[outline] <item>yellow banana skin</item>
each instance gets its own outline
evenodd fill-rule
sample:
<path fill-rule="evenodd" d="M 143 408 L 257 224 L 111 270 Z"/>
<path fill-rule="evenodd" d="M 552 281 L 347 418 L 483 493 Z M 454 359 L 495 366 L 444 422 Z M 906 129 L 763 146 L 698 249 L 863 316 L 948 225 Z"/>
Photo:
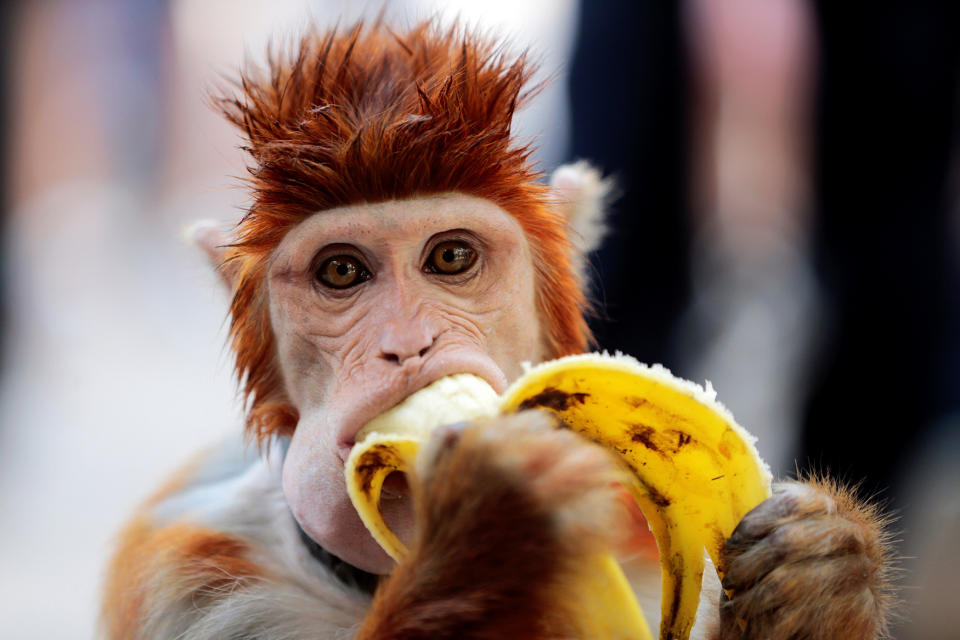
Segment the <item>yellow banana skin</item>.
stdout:
<path fill-rule="evenodd" d="M 526 372 L 503 396 L 501 409 L 504 413 L 536 407 L 553 413 L 563 425 L 616 452 L 627 463 L 637 480 L 631 489 L 657 540 L 663 573 L 660 639 L 687 639 L 695 621 L 706 549 L 722 578 L 723 572 L 719 551 L 743 516 L 770 495 L 770 474 L 753 445 L 753 439 L 715 399 L 713 391 L 675 377 L 663 366 L 648 367 L 627 356 L 600 356 L 588 354 L 547 362 Z"/>
<path fill-rule="evenodd" d="M 379 510 L 380 495 L 385 478 L 392 472 L 409 472 L 415 468 L 416 455 L 421 445 L 425 443 L 434 429 L 442 424 L 464 422 L 497 415 L 499 411 L 499 397 L 488 383 L 470 374 L 458 374 L 437 380 L 427 387 L 411 395 L 397 406 L 375 418 L 357 433 L 357 441 L 345 465 L 345 478 L 349 497 L 368 530 L 384 551 L 399 563 L 407 549 L 385 523 Z"/>
<path fill-rule="evenodd" d="M 421 439 L 411 436 L 395 438 L 391 435 L 374 432 L 363 442 L 363 446 L 355 446 L 346 464 L 346 477 L 348 494 L 359 515 L 372 536 L 389 556 L 399 562 L 407 550 L 405 546 L 386 524 L 379 510 L 379 502 L 384 481 L 390 473 L 397 471 L 406 473 L 413 469 L 417 453 L 421 445 Z"/>
<path fill-rule="evenodd" d="M 633 473 L 634 483 L 630 490 L 644 514 L 658 544 L 662 569 L 661 640 L 686 640 L 695 621 L 706 550 L 723 576 L 718 552 L 744 514 L 770 495 L 770 473 L 753 446 L 753 439 L 715 399 L 713 391 L 674 377 L 664 367 L 643 365 L 626 356 L 589 354 L 567 357 L 535 366 L 518 379 L 498 402 L 502 415 L 529 409 L 548 410 L 561 424 L 618 453 Z M 413 470 L 416 451 L 430 431 L 424 428 L 420 433 L 397 435 L 370 433 L 352 452 L 345 469 L 349 495 L 365 524 L 387 553 L 399 561 L 406 549 L 384 523 L 377 506 L 383 481 L 392 470 Z M 652 637 L 619 567 L 611 556 L 604 554 L 596 558 L 593 585 L 583 585 L 585 607 L 581 624 L 585 637 L 603 639 Z M 446 422 L 458 421 L 460 416 L 452 415 Z"/>

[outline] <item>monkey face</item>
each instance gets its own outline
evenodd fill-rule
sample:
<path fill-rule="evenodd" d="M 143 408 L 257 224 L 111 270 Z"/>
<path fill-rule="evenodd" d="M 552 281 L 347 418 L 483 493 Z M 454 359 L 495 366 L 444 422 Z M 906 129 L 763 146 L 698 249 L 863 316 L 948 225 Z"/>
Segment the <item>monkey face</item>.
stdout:
<path fill-rule="evenodd" d="M 303 529 L 329 551 L 364 570 L 386 573 L 393 564 L 364 529 L 346 494 L 342 469 L 358 430 L 372 418 L 438 378 L 457 373 L 471 373 L 487 381 L 499 393 L 521 372 L 521 361 L 538 362 L 544 354 L 535 300 L 534 273 L 530 248 L 519 224 L 511 215 L 490 201 L 461 194 L 442 195 L 351 206 L 319 212 L 290 231 L 272 256 L 268 270 L 269 310 L 286 390 L 300 417 L 283 468 L 283 487 L 288 501 Z M 384 505 L 384 516 L 401 537 L 411 529 L 412 512 L 404 491 Z"/>

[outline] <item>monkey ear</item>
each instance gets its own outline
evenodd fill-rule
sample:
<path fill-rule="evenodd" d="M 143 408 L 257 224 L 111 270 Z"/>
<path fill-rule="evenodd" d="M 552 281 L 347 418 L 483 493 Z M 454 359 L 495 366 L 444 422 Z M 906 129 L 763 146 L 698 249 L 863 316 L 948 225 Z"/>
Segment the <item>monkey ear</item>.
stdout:
<path fill-rule="evenodd" d="M 608 205 L 613 195 L 614 181 L 611 177 L 603 178 L 599 170 L 585 161 L 579 161 L 575 163 L 559 166 L 553 173 L 550 180 L 550 185 L 557 200 L 559 209 L 569 221 L 574 247 L 582 256 L 598 248 L 607 232 L 606 219 Z"/>
<path fill-rule="evenodd" d="M 218 274 L 229 292 L 233 292 L 235 285 L 235 271 L 223 263 L 228 247 L 237 240 L 234 233 L 228 230 L 222 222 L 209 219 L 195 220 L 183 229 L 183 236 L 187 242 L 203 250 L 209 263 Z"/>

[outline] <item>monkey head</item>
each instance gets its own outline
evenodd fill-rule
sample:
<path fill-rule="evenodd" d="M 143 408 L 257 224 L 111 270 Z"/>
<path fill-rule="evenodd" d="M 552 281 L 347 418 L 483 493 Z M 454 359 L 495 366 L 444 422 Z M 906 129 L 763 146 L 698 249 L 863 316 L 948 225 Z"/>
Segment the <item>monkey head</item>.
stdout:
<path fill-rule="evenodd" d="M 345 32 L 310 33 L 289 54 L 272 55 L 265 68 L 248 70 L 216 103 L 245 136 L 253 200 L 223 263 L 233 284 L 231 338 L 248 407 L 247 427 L 261 441 L 276 436 L 291 436 L 283 471 L 283 490 L 302 529 L 332 553 L 365 570 L 386 573 L 393 565 L 364 529 L 345 492 L 342 467 L 358 430 L 369 420 L 440 377 L 462 372 L 476 374 L 500 392 L 520 373 L 521 363 L 582 352 L 590 339 L 583 317 L 584 302 L 565 221 L 530 162 L 530 147 L 513 142 L 510 129 L 514 111 L 531 93 L 523 91 L 533 70 L 523 55 L 511 56 L 502 45 L 456 28 L 442 29 L 430 21 L 396 34 L 380 22 Z M 410 508 L 400 491 L 384 510 L 397 531 L 410 527 Z"/>

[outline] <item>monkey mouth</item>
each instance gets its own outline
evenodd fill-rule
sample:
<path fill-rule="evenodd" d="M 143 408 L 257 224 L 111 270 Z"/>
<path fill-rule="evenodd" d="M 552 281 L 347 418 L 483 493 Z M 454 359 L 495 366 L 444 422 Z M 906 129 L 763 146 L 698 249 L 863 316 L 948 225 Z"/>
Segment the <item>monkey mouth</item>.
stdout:
<path fill-rule="evenodd" d="M 355 445 L 358 433 L 376 417 L 393 409 L 424 388 L 443 378 L 463 373 L 474 375 L 487 383 L 498 393 L 502 393 L 508 383 L 505 375 L 492 363 L 476 363 L 468 362 L 463 366 L 440 372 L 434 376 L 425 376 L 414 386 L 397 386 L 366 403 L 347 419 L 337 434 L 337 451 L 342 463 L 345 463 Z M 439 422 L 437 426 L 456 423 L 462 420 L 452 415 L 451 419 Z"/>
<path fill-rule="evenodd" d="M 388 484 L 394 474 L 390 474 L 385 481 L 382 490 L 382 497 L 387 499 L 400 498 L 405 497 L 409 492 L 409 485 L 407 484 L 405 475 L 397 471 L 397 474 L 404 476 L 403 482 L 395 481 L 395 485 Z M 436 437 L 440 433 L 458 434 L 471 423 L 466 420 L 455 420 L 448 422 L 440 422 L 432 431 L 432 437 Z M 339 454 L 342 460 L 346 462 L 357 442 L 339 444 Z"/>

